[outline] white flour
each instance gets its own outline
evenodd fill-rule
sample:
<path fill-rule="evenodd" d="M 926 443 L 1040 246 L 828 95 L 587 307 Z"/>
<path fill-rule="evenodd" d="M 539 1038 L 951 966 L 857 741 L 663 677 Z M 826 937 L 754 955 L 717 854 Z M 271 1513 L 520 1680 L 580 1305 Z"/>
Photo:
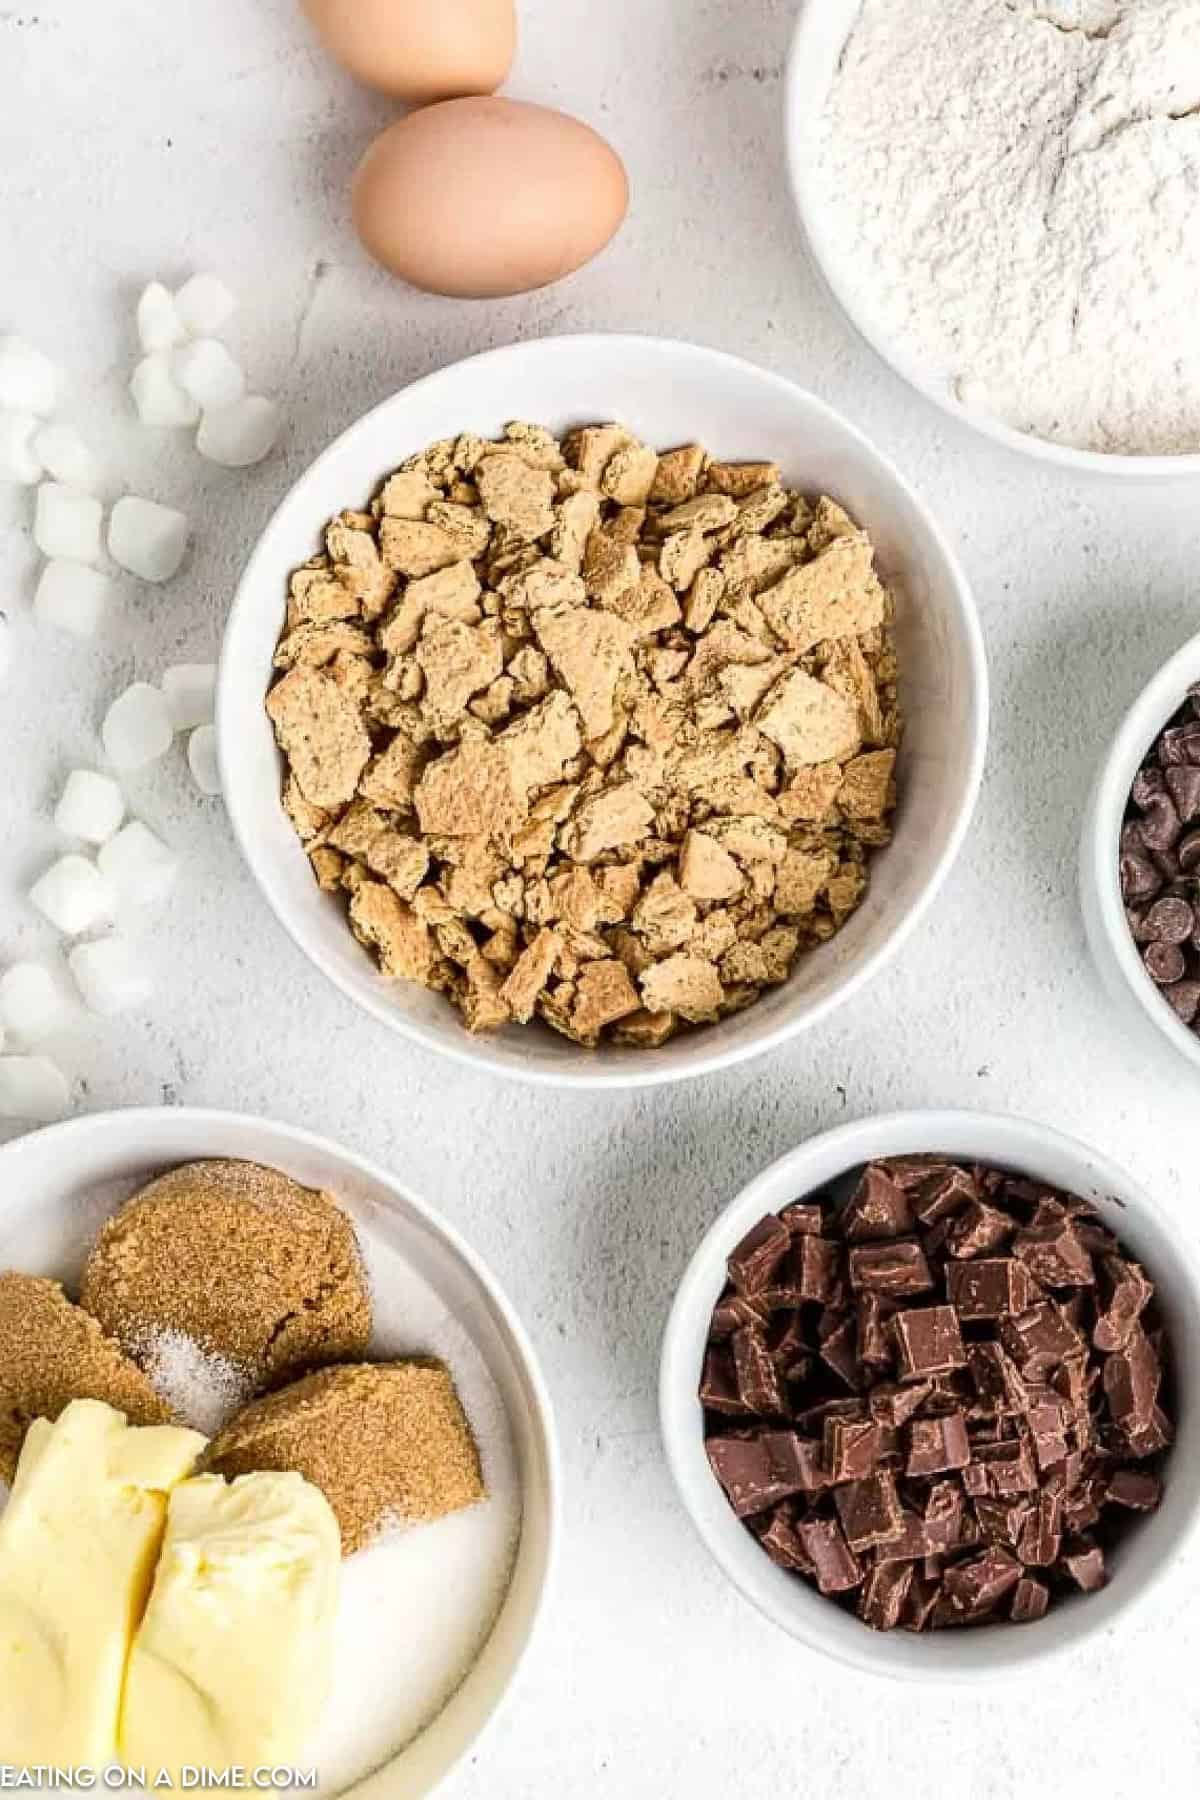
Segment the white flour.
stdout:
<path fill-rule="evenodd" d="M 1091 450 L 1163 454 L 1200 449 L 1200 0 L 864 0 L 823 115 L 810 129 L 823 238 L 858 304 L 912 372 L 942 380 L 966 404 L 1033 434 Z"/>

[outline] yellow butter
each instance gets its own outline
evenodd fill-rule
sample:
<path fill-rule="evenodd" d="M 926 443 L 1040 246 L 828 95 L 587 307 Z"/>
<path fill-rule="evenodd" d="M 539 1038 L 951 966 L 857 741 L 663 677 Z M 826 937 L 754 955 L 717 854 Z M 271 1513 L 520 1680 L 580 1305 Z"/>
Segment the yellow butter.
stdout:
<path fill-rule="evenodd" d="M 99 1401 L 70 1403 L 55 1424 L 39 1419 L 28 1430 L 9 1502 L 0 1517 L 0 1761 L 9 1765 L 100 1768 L 115 1759 L 121 1690 L 130 1644 L 148 1594 L 165 1523 L 168 1491 L 189 1472 L 207 1442 L 200 1434 L 172 1427 L 130 1428 L 122 1415 Z"/>
<path fill-rule="evenodd" d="M 201 1476 L 177 1486 L 170 1500 L 166 1533 L 150 1599 L 130 1658 L 121 1726 L 121 1753 L 127 1764 L 165 1769 L 177 1776 L 183 1765 L 215 1770 L 296 1761 L 319 1721 L 331 1684 L 341 1552 L 339 1527 L 324 1495 L 296 1473 L 261 1472 L 241 1477 L 229 1485 L 219 1476 Z"/>

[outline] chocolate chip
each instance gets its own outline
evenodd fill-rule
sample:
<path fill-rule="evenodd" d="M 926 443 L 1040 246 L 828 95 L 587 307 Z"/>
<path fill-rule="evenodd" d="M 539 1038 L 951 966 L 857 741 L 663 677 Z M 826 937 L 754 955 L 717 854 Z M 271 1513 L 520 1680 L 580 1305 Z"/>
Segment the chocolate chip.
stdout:
<path fill-rule="evenodd" d="M 738 1395 L 747 1409 L 754 1414 L 783 1413 L 784 1399 L 779 1372 L 769 1352 L 763 1332 L 755 1327 L 743 1327 L 733 1334 L 731 1341 Z"/>
<path fill-rule="evenodd" d="M 1107 1296 L 1093 1332 L 1093 1341 L 1097 1349 L 1109 1353 L 1124 1347 L 1135 1324 L 1154 1295 L 1154 1285 L 1148 1281 L 1139 1265 L 1114 1254 L 1103 1258 L 1100 1267 L 1103 1288 L 1107 1289 Z"/>
<path fill-rule="evenodd" d="M 1156 984 L 1164 987 L 1180 982 L 1186 973 L 1187 961 L 1184 951 L 1177 943 L 1150 942 L 1143 955 L 1144 966 Z"/>
<path fill-rule="evenodd" d="M 964 1467 L 972 1460 L 964 1415 L 959 1411 L 945 1415 L 926 1419 L 914 1419 L 908 1428 L 908 1452 L 906 1472 L 910 1477 L 927 1476 Z"/>
<path fill-rule="evenodd" d="M 702 1406 L 709 1411 L 732 1416 L 747 1416 L 750 1410 L 740 1396 L 732 1354 L 713 1346 L 706 1354 L 699 1395 Z"/>
<path fill-rule="evenodd" d="M 800 1301 L 825 1302 L 834 1294 L 840 1268 L 840 1251 L 837 1244 L 812 1234 L 801 1234 L 795 1239 L 791 1262 L 795 1291 Z"/>
<path fill-rule="evenodd" d="M 1200 817 L 1200 768 L 1192 766 L 1170 767 L 1166 772 L 1165 779 L 1180 819 L 1185 825 Z"/>
<path fill-rule="evenodd" d="M 884 1631 L 895 1629 L 900 1623 L 914 1575 L 911 1564 L 892 1562 L 878 1564 L 871 1572 L 863 1586 L 860 1596 L 858 1609 L 860 1618 L 873 1629 Z"/>
<path fill-rule="evenodd" d="M 1103 1551 L 1096 1544 L 1069 1549 L 1062 1558 L 1066 1570 L 1084 1594 L 1094 1592 L 1104 1587 L 1107 1579 Z"/>
<path fill-rule="evenodd" d="M 819 1205 L 800 1203 L 792 1203 L 781 1211 L 779 1217 L 791 1236 L 820 1235 L 823 1229 L 824 1217 L 822 1209 Z"/>
<path fill-rule="evenodd" d="M 1182 829 L 1182 822 L 1173 800 L 1168 793 L 1160 793 L 1151 800 L 1146 809 L 1141 825 L 1142 843 L 1147 850 L 1161 854 L 1171 850 L 1178 840 Z"/>
<path fill-rule="evenodd" d="M 1000 1247 L 1012 1236 L 1013 1220 L 997 1209 L 981 1201 L 971 1200 L 956 1213 L 949 1229 L 947 1243 L 951 1255 L 963 1258 L 977 1257 Z"/>
<path fill-rule="evenodd" d="M 889 1471 L 881 1471 L 864 1479 L 856 1480 L 835 1488 L 834 1499 L 846 1540 L 853 1550 L 860 1551 L 875 1547 L 899 1536 L 902 1528 L 900 1505 L 894 1478 Z"/>
<path fill-rule="evenodd" d="M 823 1462 L 834 1484 L 862 1479 L 873 1472 L 880 1453 L 880 1440 L 878 1426 L 869 1419 L 855 1419 L 832 1417 L 825 1421 L 823 1445 Z"/>
<path fill-rule="evenodd" d="M 1016 1587 L 1022 1576 L 1022 1564 L 1008 1550 L 993 1545 L 979 1556 L 956 1566 L 945 1577 L 945 1592 L 954 1604 L 971 1615 L 977 1616 L 992 1610 L 1002 1598 Z"/>
<path fill-rule="evenodd" d="M 951 1263 L 947 1270 L 949 1299 L 963 1321 L 998 1319 L 1009 1313 L 1025 1311 L 1032 1302 L 1034 1293 L 1027 1267 L 1011 1258 L 995 1259 L 982 1258 L 971 1261 Z"/>
<path fill-rule="evenodd" d="M 815 1576 L 815 1567 L 784 1507 L 780 1505 L 772 1515 L 767 1529 L 759 1535 L 759 1541 L 768 1555 L 778 1566 L 804 1575 Z"/>
<path fill-rule="evenodd" d="M 1009 1617 L 1015 1623 L 1028 1623 L 1037 1621 L 1044 1617 L 1049 1607 L 1050 1594 L 1046 1584 L 1032 1577 L 1025 1576 L 1019 1581 L 1014 1591 Z"/>
<path fill-rule="evenodd" d="M 766 1510 L 797 1491 L 794 1485 L 780 1478 L 760 1437 L 738 1438 L 718 1437 L 709 1439 L 706 1446 L 710 1464 L 737 1515 L 742 1518 Z"/>
<path fill-rule="evenodd" d="M 1164 998 L 1169 1002 L 1185 1026 L 1192 1026 L 1200 1016 L 1200 980 L 1181 980 L 1162 990 Z"/>
<path fill-rule="evenodd" d="M 1135 1324 L 1121 1349 L 1109 1356 L 1104 1366 L 1103 1385 L 1115 1423 L 1125 1431 L 1140 1431 L 1150 1424 L 1161 1380 L 1161 1369 L 1158 1357 L 1140 1324 Z"/>
<path fill-rule="evenodd" d="M 1186 832 L 1179 842 L 1176 852 L 1180 869 L 1183 874 L 1190 874 L 1200 867 L 1200 829 Z M 1186 771 L 1195 780 L 1200 791 L 1200 769 Z"/>
<path fill-rule="evenodd" d="M 856 1587 L 862 1582 L 862 1569 L 836 1520 L 816 1520 L 801 1524 L 797 1531 L 804 1549 L 814 1566 L 818 1588 L 822 1594 L 836 1594 Z"/>
<path fill-rule="evenodd" d="M 1196 916 L 1192 907 L 1186 900 L 1176 897 L 1167 897 L 1157 901 L 1147 914 L 1144 923 L 1144 928 L 1152 942 L 1167 944 L 1182 945 L 1190 939 L 1196 927 Z"/>
<path fill-rule="evenodd" d="M 914 1222 L 906 1191 L 889 1170 L 879 1165 L 870 1165 L 866 1170 L 855 1192 L 843 1210 L 840 1221 L 842 1231 L 847 1240 L 855 1242 L 902 1237 L 913 1229 Z"/>
<path fill-rule="evenodd" d="M 966 1356 L 957 1315 L 950 1305 L 904 1311 L 893 1320 L 892 1327 L 898 1351 L 901 1377 L 905 1379 L 919 1379 L 966 1366 Z"/>
<path fill-rule="evenodd" d="M 1200 728 L 1190 723 L 1165 730 L 1159 742 L 1159 756 L 1163 767 L 1185 765 L 1200 766 Z"/>

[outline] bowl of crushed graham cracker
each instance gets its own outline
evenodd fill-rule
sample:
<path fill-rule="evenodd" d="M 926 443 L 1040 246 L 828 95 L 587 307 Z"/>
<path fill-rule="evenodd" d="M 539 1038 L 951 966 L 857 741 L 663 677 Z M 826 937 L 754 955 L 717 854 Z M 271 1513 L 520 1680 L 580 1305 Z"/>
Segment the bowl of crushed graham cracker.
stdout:
<path fill-rule="evenodd" d="M 240 847 L 268 902 L 307 956 L 352 999 L 406 1037 L 457 1060 L 535 1082 L 586 1087 L 647 1085 L 695 1076 L 761 1054 L 819 1021 L 881 968 L 927 908 L 958 851 L 974 808 L 987 737 L 987 675 L 979 627 L 966 581 L 931 515 L 885 459 L 823 403 L 781 378 L 713 350 L 648 337 L 544 339 L 479 356 L 415 383 L 351 427 L 304 475 L 270 522 L 243 576 L 223 645 L 217 712 L 225 797 Z"/>

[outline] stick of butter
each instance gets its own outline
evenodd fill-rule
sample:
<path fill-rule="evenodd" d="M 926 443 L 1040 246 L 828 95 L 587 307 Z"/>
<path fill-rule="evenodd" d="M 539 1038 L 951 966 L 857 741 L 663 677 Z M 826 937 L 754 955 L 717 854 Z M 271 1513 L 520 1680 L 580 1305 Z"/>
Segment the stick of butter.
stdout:
<path fill-rule="evenodd" d="M 166 1532 L 155 1582 L 129 1664 L 121 1726 L 121 1753 L 128 1766 L 168 1770 L 177 1783 L 182 1765 L 213 1771 L 269 1763 L 294 1763 L 320 1719 L 331 1685 L 341 1554 L 338 1524 L 324 1495 L 297 1473 L 264 1472 L 245 1475 L 229 1485 L 219 1476 L 200 1476 L 179 1485 L 171 1495 Z"/>
<path fill-rule="evenodd" d="M 130 1645 L 146 1600 L 164 1530 L 168 1493 L 193 1467 L 207 1440 L 198 1433 L 168 1426 L 136 1428 L 103 1402 L 83 1400 L 69 1403 L 55 1424 L 39 1419 L 28 1429 L 7 1508 L 0 1515 L 0 1758 L 9 1765 L 99 1769 L 115 1760 L 121 1691 Z"/>

